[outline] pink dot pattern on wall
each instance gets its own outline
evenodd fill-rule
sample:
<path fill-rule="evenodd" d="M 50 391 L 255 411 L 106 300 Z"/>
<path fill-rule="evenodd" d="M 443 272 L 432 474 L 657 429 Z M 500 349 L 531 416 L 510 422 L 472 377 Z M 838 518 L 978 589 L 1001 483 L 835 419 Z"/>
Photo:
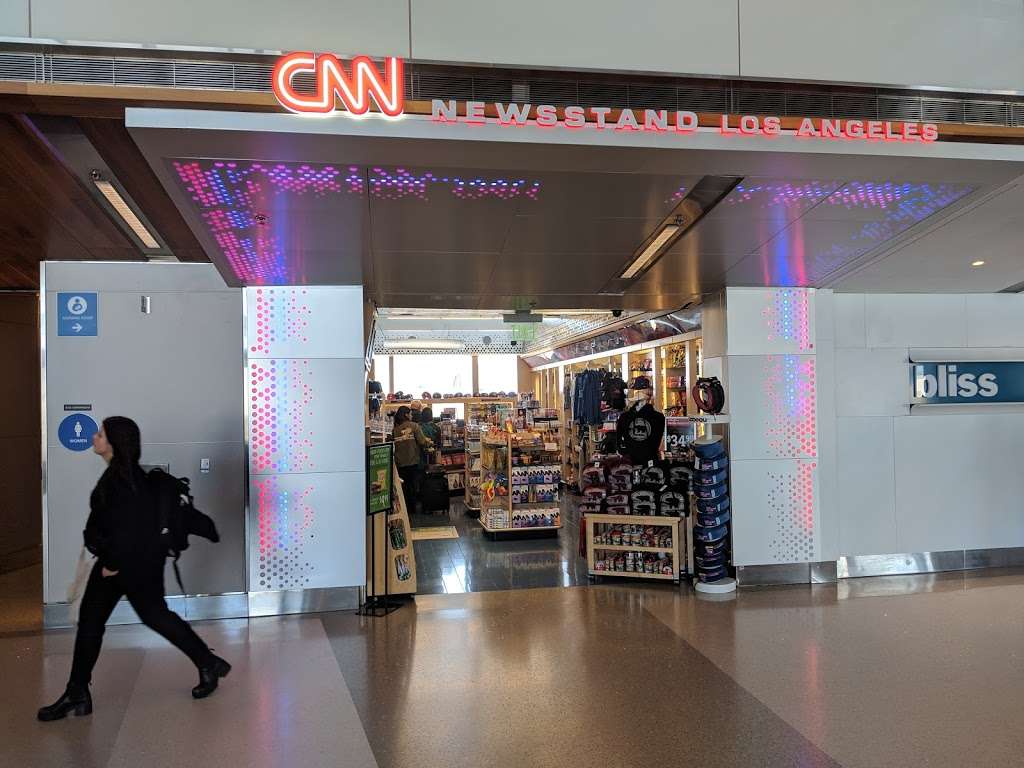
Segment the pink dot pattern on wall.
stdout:
<path fill-rule="evenodd" d="M 303 298 L 307 293 L 306 289 L 286 288 L 261 288 L 255 290 L 256 337 L 249 350 L 250 354 L 261 355 L 274 355 L 279 344 L 308 344 L 308 328 L 312 310 Z"/>
<path fill-rule="evenodd" d="M 810 292 L 805 289 L 795 288 L 777 288 L 769 292 L 770 297 L 762 312 L 768 343 L 782 342 L 789 343 L 796 342 L 798 351 L 805 352 L 813 349 L 814 345 L 810 335 Z"/>
<path fill-rule="evenodd" d="M 764 426 L 769 452 L 775 458 L 815 457 L 817 453 L 816 434 L 816 374 L 815 357 L 806 355 L 773 355 L 765 358 L 762 376 L 768 406 Z"/>
<path fill-rule="evenodd" d="M 313 373 L 307 360 L 269 359 L 249 362 L 249 385 L 250 465 L 254 474 L 269 473 L 306 472 L 316 469 L 311 457 L 314 433 L 311 426 L 314 391 L 311 380 Z"/>
<path fill-rule="evenodd" d="M 815 544 L 815 518 L 814 477 L 817 464 L 813 461 L 802 461 L 797 463 L 795 471 L 769 472 L 768 477 L 771 483 L 768 493 L 768 519 L 772 529 L 769 552 L 776 562 L 813 561 L 818 559 Z"/>
<path fill-rule="evenodd" d="M 268 477 L 256 481 L 259 537 L 260 541 L 258 582 L 261 589 L 269 590 L 302 588 L 307 586 L 313 568 L 305 558 L 305 541 L 314 535 L 310 532 L 314 522 L 314 513 L 308 498 L 312 491 L 312 485 L 294 493 L 281 489 L 276 478 Z"/>

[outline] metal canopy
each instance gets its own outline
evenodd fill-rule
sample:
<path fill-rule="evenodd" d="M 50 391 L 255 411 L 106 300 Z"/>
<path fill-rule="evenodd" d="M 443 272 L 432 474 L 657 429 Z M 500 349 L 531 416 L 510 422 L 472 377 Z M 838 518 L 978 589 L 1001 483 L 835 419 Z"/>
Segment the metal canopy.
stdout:
<path fill-rule="evenodd" d="M 1024 280 L 1024 263 L 1005 267 L 994 278 L 947 254 L 945 279 L 897 269 L 903 252 L 921 254 L 912 243 L 941 228 L 944 242 L 959 228 L 976 229 L 991 196 L 1005 195 L 1024 170 L 1024 148 L 1003 145 L 824 142 L 791 137 L 737 138 L 710 131 L 689 135 L 440 124 L 415 115 L 396 120 L 335 117 L 311 120 L 292 115 L 129 109 L 126 122 L 136 141 L 228 284 L 362 284 L 380 306 L 505 309 L 532 304 L 540 308 L 673 309 L 725 285 L 875 286 L 883 290 L 940 289 L 990 291 Z M 742 183 L 620 296 L 597 293 L 627 264 L 637 247 L 698 180 L 707 175 L 742 176 Z"/>

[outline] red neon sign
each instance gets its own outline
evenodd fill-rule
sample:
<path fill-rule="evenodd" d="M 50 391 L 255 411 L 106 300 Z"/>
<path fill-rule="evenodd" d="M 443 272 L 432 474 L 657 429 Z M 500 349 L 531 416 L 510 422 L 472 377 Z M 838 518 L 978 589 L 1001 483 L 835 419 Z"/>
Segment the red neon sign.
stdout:
<path fill-rule="evenodd" d="M 382 73 L 368 56 L 357 56 L 351 60 L 349 73 L 337 56 L 330 54 L 317 55 L 311 52 L 294 52 L 279 59 L 272 72 L 272 89 L 279 102 L 288 110 L 301 114 L 328 114 L 335 111 L 338 98 L 352 115 L 363 115 L 369 112 L 371 100 L 383 114 L 394 117 L 404 113 L 404 101 L 403 59 L 386 56 Z M 313 95 L 300 94 L 293 86 L 293 78 L 300 73 L 315 74 L 316 89 Z"/>

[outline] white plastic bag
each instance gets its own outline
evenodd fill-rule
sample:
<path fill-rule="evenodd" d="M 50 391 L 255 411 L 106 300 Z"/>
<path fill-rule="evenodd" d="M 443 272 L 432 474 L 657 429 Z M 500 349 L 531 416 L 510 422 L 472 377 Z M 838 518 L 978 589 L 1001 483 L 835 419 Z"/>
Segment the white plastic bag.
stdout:
<path fill-rule="evenodd" d="M 95 563 L 96 558 L 83 546 L 80 552 L 74 579 L 68 586 L 67 595 L 67 601 L 69 605 L 69 620 L 73 625 L 77 625 L 81 602 L 90 575 Z"/>

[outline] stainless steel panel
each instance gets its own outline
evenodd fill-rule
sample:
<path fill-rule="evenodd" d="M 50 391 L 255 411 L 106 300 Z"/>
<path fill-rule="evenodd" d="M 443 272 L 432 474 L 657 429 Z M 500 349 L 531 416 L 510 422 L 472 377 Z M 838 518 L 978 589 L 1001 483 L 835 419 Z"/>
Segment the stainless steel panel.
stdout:
<path fill-rule="evenodd" d="M 248 597 L 244 592 L 227 594 L 191 596 L 187 597 L 168 597 L 166 601 L 169 608 L 187 620 L 192 621 L 216 619 L 241 618 L 247 617 L 249 608 Z M 59 628 L 72 626 L 69 616 L 69 605 L 65 603 L 54 603 L 43 606 L 43 626 L 47 629 Z M 120 600 L 108 621 L 108 625 L 123 625 L 140 623 L 137 615 L 126 600 Z"/>
<path fill-rule="evenodd" d="M 795 563 L 793 564 L 782 564 L 741 566 L 737 568 L 737 580 L 740 587 L 803 584 L 810 584 L 810 563 Z"/>
<path fill-rule="evenodd" d="M 354 609 L 358 607 L 359 587 L 334 587 L 318 589 L 257 592 L 250 592 L 248 596 L 250 617 L 303 613 L 311 613 Z"/>
<path fill-rule="evenodd" d="M 964 568 L 969 570 L 974 569 L 1024 566 L 1024 547 L 1011 547 L 1007 548 L 998 548 L 966 550 Z"/>
<path fill-rule="evenodd" d="M 881 577 L 854 579 L 840 579 L 837 588 L 837 600 L 852 599 L 860 597 L 884 597 L 944 591 L 963 588 L 963 574 L 956 572 L 948 572 L 940 574 L 897 575 Z"/>
<path fill-rule="evenodd" d="M 834 561 L 826 561 L 824 562 L 810 563 L 810 570 L 809 577 L 810 583 L 815 584 L 835 583 L 837 580 L 837 563 Z"/>
<path fill-rule="evenodd" d="M 837 565 L 837 576 L 841 579 L 871 576 L 929 573 L 945 571 L 963 570 L 965 563 L 965 554 L 963 550 L 898 554 L 845 556 L 839 558 Z"/>

